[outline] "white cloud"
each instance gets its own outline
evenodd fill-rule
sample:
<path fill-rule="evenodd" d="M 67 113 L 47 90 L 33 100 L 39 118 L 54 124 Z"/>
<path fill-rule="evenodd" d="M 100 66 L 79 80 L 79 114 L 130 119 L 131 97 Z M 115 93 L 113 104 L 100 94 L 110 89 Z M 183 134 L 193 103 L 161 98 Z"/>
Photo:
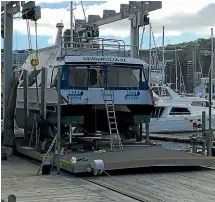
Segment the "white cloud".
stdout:
<path fill-rule="evenodd" d="M 64 1 L 54 0 L 44 0 L 46 1 L 42 0 L 37 0 L 35 1 L 36 5 L 43 3 L 60 3 Z"/>
<path fill-rule="evenodd" d="M 209 34 L 210 30 L 210 27 L 215 27 L 214 15 L 215 7 L 215 0 L 186 0 L 163 0 L 163 9 L 155 11 L 150 13 L 150 17 L 155 35 L 156 36 L 160 36 L 162 29 L 162 25 L 165 25 L 166 29 L 166 35 L 172 35 L 177 36 L 184 32 L 192 32 L 198 34 Z M 67 8 L 61 9 L 54 9 L 42 8 L 42 18 L 38 22 L 38 35 L 51 36 L 49 43 L 53 43 L 55 39 L 57 30 L 55 25 L 62 20 L 65 28 L 69 28 L 70 24 L 70 16 L 69 12 Z M 121 37 L 123 38 L 129 36 L 130 32 L 130 23 L 128 19 L 120 21 L 100 27 L 100 35 L 105 36 L 110 35 L 116 37 Z M 86 15 L 92 14 L 96 14 L 102 16 L 104 9 L 116 10 L 118 13 L 120 8 L 120 3 L 128 3 L 128 1 L 117 1 L 115 2 L 109 1 L 103 4 L 98 4 L 87 6 L 85 8 Z M 23 20 L 14 20 L 14 30 L 24 34 L 26 34 L 26 22 Z M 81 5 L 77 4 L 75 11 L 74 9 L 75 19 L 83 19 L 84 17 Z M 31 26 L 32 34 L 34 34 L 34 27 L 31 21 Z M 53 2 L 62 2 L 58 1 L 50 0 Z M 38 4 L 44 1 L 37 1 Z"/>
<path fill-rule="evenodd" d="M 48 41 L 49 46 L 50 45 L 53 45 L 55 42 L 55 40 L 52 36 Z"/>

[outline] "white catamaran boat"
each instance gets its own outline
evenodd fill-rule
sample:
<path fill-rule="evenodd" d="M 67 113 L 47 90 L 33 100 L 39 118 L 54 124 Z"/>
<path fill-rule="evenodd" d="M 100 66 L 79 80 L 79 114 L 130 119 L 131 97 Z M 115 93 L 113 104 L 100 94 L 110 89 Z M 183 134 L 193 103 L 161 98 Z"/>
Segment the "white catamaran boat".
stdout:
<path fill-rule="evenodd" d="M 75 20 L 75 29 L 67 30 L 62 35 L 63 26 L 62 22 L 57 24 L 58 32 L 55 46 L 40 49 L 31 53 L 22 67 L 17 93 L 16 110 L 15 120 L 19 128 L 24 128 L 24 89 L 23 70 L 28 70 L 28 106 L 29 110 L 28 123 L 28 128 L 31 132 L 34 118 L 39 116 L 40 112 L 42 84 L 41 78 L 42 70 L 45 67 L 47 71 L 47 83 L 46 100 L 47 118 L 57 124 L 57 113 L 58 95 L 57 91 L 58 73 L 60 71 L 61 118 L 61 125 L 70 125 L 78 119 L 86 134 L 94 134 L 101 131 L 112 135 L 111 128 L 115 130 L 117 134 L 122 134 L 126 139 L 126 134 L 134 124 L 135 116 L 141 121 L 148 120 L 154 106 L 153 97 L 144 72 L 149 66 L 138 58 L 139 40 L 139 27 L 149 24 L 147 15 L 141 11 L 144 18 L 140 21 L 135 21 L 138 24 L 136 29 L 133 25 L 132 28 L 131 45 L 127 46 L 124 41 L 120 40 L 99 38 L 98 26 L 99 22 L 98 16 L 92 15 L 88 17 L 88 23 L 84 20 Z M 161 8 L 161 2 L 156 2 L 149 6 L 147 2 L 142 2 L 141 5 L 134 2 L 129 2 L 129 5 L 121 5 L 122 19 L 128 18 L 131 12 L 139 7 L 144 11 L 150 8 L 150 12 Z M 34 71 L 32 67 L 31 60 L 38 57 L 39 63 Z M 127 6 L 132 9 L 126 10 Z M 114 123 L 115 127 L 109 126 Z M 100 23 L 104 23 L 103 18 Z M 72 34 L 67 32 L 72 30 Z M 135 20 L 132 17 L 131 22 Z M 131 50 L 127 52 L 127 48 Z M 110 111 L 109 107 L 113 108 Z"/>
<path fill-rule="evenodd" d="M 46 67 L 48 72 L 47 85 L 47 116 L 51 119 L 56 117 L 56 109 L 58 101 L 58 97 L 56 89 L 57 83 L 57 67 L 62 66 L 61 85 L 62 107 L 62 124 L 67 124 L 63 120 L 73 117 L 84 116 L 84 123 L 85 127 L 94 132 L 95 126 L 95 117 L 96 115 L 98 130 L 103 131 L 107 126 L 104 120 L 106 118 L 105 107 L 105 103 L 103 95 L 104 90 L 112 91 L 114 95 L 115 109 L 118 114 L 118 124 L 120 128 L 120 119 L 123 123 L 126 118 L 129 123 L 134 114 L 149 115 L 153 109 L 153 105 L 148 85 L 144 75 L 144 64 L 140 59 L 127 57 L 122 52 L 121 57 L 115 56 L 113 51 L 112 56 L 104 56 L 108 53 L 111 55 L 111 51 L 102 50 L 98 49 L 96 54 L 101 56 L 93 56 L 92 51 L 81 51 L 68 49 L 65 56 L 61 56 L 61 51 L 59 46 L 54 46 L 39 50 L 39 59 L 40 63 L 37 68 L 37 70 L 33 70 L 30 64 L 31 54 L 28 58 L 22 68 L 29 71 L 29 87 L 28 91 L 29 103 L 29 119 L 33 119 L 35 113 L 39 115 L 40 109 L 37 100 L 37 89 L 40 103 L 41 99 L 41 71 L 42 67 Z M 20 128 L 24 128 L 24 101 L 23 94 L 24 90 L 23 85 L 23 75 L 21 75 L 17 93 L 16 116 L 16 123 Z M 36 86 L 35 73 L 36 71 L 38 88 Z M 33 122 L 29 120 L 29 130 Z M 101 53 L 106 53 L 103 57 Z M 122 128 L 125 128 L 124 123 Z"/>

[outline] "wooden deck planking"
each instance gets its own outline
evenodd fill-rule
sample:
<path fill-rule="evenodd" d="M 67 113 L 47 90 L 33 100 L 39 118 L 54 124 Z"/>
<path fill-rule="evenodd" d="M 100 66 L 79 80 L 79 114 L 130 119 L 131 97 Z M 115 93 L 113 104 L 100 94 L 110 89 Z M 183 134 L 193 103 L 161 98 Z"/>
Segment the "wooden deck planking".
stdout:
<path fill-rule="evenodd" d="M 215 202 L 215 170 L 204 170 L 200 171 L 169 173 L 158 173 L 154 174 L 152 173 L 148 174 L 124 175 L 98 178 L 96 177 L 90 178 L 107 185 L 110 185 L 114 187 L 120 187 L 123 191 L 130 192 L 135 195 L 143 199 L 143 200 L 155 202 L 158 201 L 165 201 L 169 202 L 174 201 L 201 202 Z"/>
<path fill-rule="evenodd" d="M 6 201 L 9 194 L 14 194 L 17 198 L 17 202 L 34 202 L 38 201 L 43 202 L 57 202 L 61 201 L 66 202 L 86 201 L 103 202 L 111 202 L 115 201 L 124 202 L 136 202 L 132 199 L 107 189 L 91 183 L 86 181 L 85 180 L 61 173 L 61 175 L 43 175 L 35 176 L 39 166 L 26 161 L 17 157 L 11 156 L 13 157 L 8 158 L 8 161 L 2 161 L 2 182 L 2 199 Z"/>
<path fill-rule="evenodd" d="M 82 179 L 74 177 L 68 174 L 41 176 L 36 176 L 36 173 L 38 166 L 23 160 L 17 157 L 11 157 L 6 161 L 2 161 L 2 199 L 6 200 L 7 196 L 14 193 L 17 197 L 17 201 L 33 202 L 40 201 L 42 202 L 51 201 L 55 202 L 60 201 L 95 201 L 93 202 L 101 201 L 106 202 L 113 201 L 121 202 L 125 201 L 132 202 L 136 200 L 134 200 L 112 191 L 106 189 L 100 186 L 88 182 Z M 167 173 L 134 174 L 106 177 L 91 177 L 91 179 L 103 184 L 111 186 L 126 192 L 150 202 L 160 202 L 164 201 L 169 202 L 179 202 L 183 201 L 192 202 L 210 202 L 215 201 L 215 170 L 213 166 L 212 169 L 206 169 L 198 171 L 192 171 Z"/>

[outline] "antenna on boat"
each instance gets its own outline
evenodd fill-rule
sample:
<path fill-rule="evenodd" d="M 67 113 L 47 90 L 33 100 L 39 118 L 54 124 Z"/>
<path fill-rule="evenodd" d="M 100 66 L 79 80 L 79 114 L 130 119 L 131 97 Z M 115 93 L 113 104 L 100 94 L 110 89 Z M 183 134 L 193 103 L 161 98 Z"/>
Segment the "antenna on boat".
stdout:
<path fill-rule="evenodd" d="M 56 25 L 57 29 L 58 29 L 56 38 L 55 43 L 55 45 L 60 45 L 61 43 L 61 39 L 63 35 L 63 31 L 64 25 L 62 22 L 62 21 L 61 19 L 61 23 L 57 23 Z"/>

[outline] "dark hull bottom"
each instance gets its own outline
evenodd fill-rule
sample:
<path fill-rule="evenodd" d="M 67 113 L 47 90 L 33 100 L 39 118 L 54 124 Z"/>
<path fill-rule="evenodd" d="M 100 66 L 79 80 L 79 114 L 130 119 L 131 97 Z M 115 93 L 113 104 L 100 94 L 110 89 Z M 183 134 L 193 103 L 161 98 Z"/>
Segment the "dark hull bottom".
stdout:
<path fill-rule="evenodd" d="M 80 105 L 65 105 L 67 106 L 62 106 L 61 111 L 61 123 L 63 124 L 67 124 L 72 123 L 74 117 L 83 117 L 82 119 L 82 123 L 81 125 L 87 133 L 95 133 L 95 131 L 101 131 L 108 132 L 109 128 L 107 119 L 107 115 L 105 109 L 102 109 L 98 110 L 93 107 L 95 106 L 85 105 L 86 106 Z M 123 134 L 127 131 L 129 127 L 134 125 L 134 115 L 150 115 L 151 111 L 153 110 L 153 106 L 151 105 L 131 105 L 126 107 L 132 112 L 116 111 L 116 117 L 119 131 Z M 19 128 L 24 128 L 24 110 L 22 109 L 16 109 L 16 121 Z M 28 125 L 29 133 L 32 129 L 32 125 L 35 114 L 39 117 L 39 112 L 37 111 L 30 110 L 29 113 L 28 121 Z M 47 117 L 51 122 L 56 123 L 57 123 L 57 113 L 55 112 L 47 112 Z"/>

